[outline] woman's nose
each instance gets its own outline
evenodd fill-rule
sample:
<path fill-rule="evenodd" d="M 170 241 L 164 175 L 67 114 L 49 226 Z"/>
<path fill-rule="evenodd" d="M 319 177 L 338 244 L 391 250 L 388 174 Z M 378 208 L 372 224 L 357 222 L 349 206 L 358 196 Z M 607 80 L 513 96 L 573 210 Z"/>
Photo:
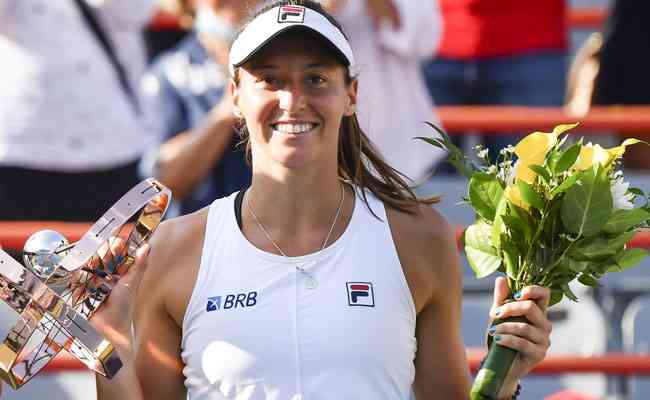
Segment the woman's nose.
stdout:
<path fill-rule="evenodd" d="M 279 96 L 279 102 L 280 108 L 286 111 L 296 111 L 300 110 L 304 108 L 306 104 L 306 100 L 305 96 L 303 92 L 300 88 L 294 87 L 289 87 L 280 91 Z"/>

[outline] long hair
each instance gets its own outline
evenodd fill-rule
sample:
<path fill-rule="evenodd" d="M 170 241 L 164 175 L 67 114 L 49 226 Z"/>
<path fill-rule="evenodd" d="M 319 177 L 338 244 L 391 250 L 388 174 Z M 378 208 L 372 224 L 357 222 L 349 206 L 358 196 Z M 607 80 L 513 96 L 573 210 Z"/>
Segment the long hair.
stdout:
<path fill-rule="evenodd" d="M 392 208 L 408 213 L 414 213 L 416 206 L 422 204 L 429 205 L 439 203 L 440 197 L 418 198 L 411 187 L 407 182 L 408 178 L 387 163 L 361 128 L 356 115 L 344 116 L 340 127 L 338 149 L 338 174 L 340 179 L 351 183 L 361 189 L 366 189 L 370 191 L 385 204 Z M 317 2 L 310 0 L 275 0 L 252 14 L 247 23 L 243 25 L 242 30 L 259 15 L 275 7 L 287 5 L 295 5 L 307 7 L 321 14 L 340 30 L 343 35 L 349 40 L 340 23 Z M 241 144 L 245 146 L 247 162 L 252 163 L 250 136 L 244 120 L 242 119 L 238 128 L 241 139 Z M 346 85 L 350 85 L 355 78 L 351 78 L 346 66 Z M 237 68 L 233 77 L 235 84 L 239 85 L 239 74 Z M 364 203 L 368 204 L 366 190 L 360 190 Z"/>

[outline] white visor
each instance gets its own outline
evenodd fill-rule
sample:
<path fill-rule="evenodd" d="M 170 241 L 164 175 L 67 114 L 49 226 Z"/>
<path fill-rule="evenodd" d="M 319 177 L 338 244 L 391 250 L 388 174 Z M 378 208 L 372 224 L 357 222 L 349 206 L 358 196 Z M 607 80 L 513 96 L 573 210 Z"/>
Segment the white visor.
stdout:
<path fill-rule="evenodd" d="M 258 16 L 246 26 L 233 43 L 230 50 L 229 61 L 230 74 L 234 75 L 235 68 L 242 65 L 267 44 L 284 31 L 293 28 L 307 28 L 319 34 L 330 43 L 333 47 L 346 61 L 351 76 L 354 76 L 355 61 L 351 46 L 341 31 L 324 16 L 318 12 L 307 7 L 292 5 L 274 7 Z"/>

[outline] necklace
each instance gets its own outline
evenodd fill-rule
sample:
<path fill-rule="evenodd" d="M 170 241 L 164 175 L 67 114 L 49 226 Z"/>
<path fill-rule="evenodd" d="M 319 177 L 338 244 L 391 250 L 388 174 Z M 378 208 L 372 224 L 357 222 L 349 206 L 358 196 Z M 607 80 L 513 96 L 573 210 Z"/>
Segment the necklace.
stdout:
<path fill-rule="evenodd" d="M 254 211 L 247 192 L 245 196 L 245 202 L 247 208 L 253 217 L 257 225 L 269 241 L 283 257 L 288 258 L 286 254 L 273 239 Z M 342 185 L 341 188 L 341 194 L 340 199 L 333 221 L 321 247 L 317 254 L 315 265 L 318 264 L 320 257 L 320 253 L 324 250 L 328 243 L 335 226 L 340 215 L 345 197 L 345 191 Z M 312 274 L 306 270 L 300 265 L 296 265 L 296 270 L 302 274 L 305 278 L 305 286 L 309 289 L 314 289 L 318 286 L 318 282 Z"/>

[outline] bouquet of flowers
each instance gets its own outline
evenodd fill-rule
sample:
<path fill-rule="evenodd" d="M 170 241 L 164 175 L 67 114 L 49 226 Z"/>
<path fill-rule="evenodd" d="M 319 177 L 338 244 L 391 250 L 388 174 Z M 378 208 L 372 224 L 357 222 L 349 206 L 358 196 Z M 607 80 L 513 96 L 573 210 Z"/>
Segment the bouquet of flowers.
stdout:
<path fill-rule="evenodd" d="M 639 263 L 649 254 L 642 248 L 629 248 L 625 245 L 639 231 L 650 227 L 650 195 L 626 183 L 620 167 L 620 160 L 627 146 L 645 142 L 635 139 L 626 139 L 620 146 L 609 149 L 579 139 L 573 144 L 568 143 L 566 132 L 577 125 L 559 125 L 551 133 L 535 132 L 522 139 L 516 146 L 503 149 L 492 163 L 486 149 L 477 146 L 478 164 L 469 162 L 461 150 L 454 145 L 446 134 L 434 125 L 429 124 L 440 134 L 440 138 L 418 138 L 449 152 L 449 161 L 462 174 L 469 178 L 467 201 L 476 213 L 477 221 L 465 230 L 462 240 L 467 260 L 479 279 L 497 271 L 505 273 L 511 294 L 529 285 L 539 285 L 551 289 L 551 306 L 565 297 L 578 301 L 568 284 L 575 280 L 590 287 L 598 286 L 598 280 L 609 272 L 623 271 Z M 486 359 L 474 382 L 471 394 L 471 400 L 496 398 L 517 352 L 497 344 L 491 345 Z"/>

